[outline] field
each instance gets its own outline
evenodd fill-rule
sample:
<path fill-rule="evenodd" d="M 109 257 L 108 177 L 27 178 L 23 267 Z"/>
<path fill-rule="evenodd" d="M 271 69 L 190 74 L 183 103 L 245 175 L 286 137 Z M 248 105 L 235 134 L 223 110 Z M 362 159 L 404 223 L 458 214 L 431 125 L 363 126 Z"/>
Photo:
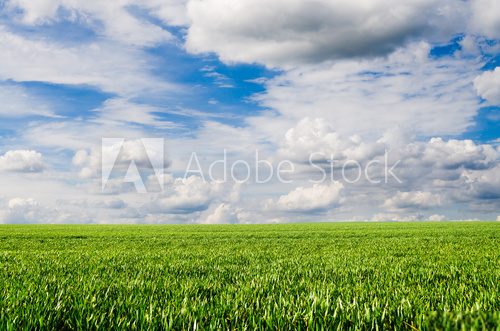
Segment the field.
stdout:
<path fill-rule="evenodd" d="M 474 222 L 444 223 L 334 223 L 328 224 L 132 226 L 90 225 L 82 226 L 60 225 L 0 225 L 0 329 L 222 329 L 419 329 L 500 329 L 500 223 Z"/>

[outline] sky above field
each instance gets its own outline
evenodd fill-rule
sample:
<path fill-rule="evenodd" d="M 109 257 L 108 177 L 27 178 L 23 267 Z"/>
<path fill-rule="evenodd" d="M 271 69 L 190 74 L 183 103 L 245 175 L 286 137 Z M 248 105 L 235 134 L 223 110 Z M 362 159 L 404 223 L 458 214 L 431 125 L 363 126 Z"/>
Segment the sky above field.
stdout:
<path fill-rule="evenodd" d="M 404 1 L 382 0 L 170 0 L 118 1 L 68 0 L 0 0 L 0 223 L 251 223 L 353 220 L 500 220 L 500 4 L 498 0 L 422 0 Z M 103 179 L 103 163 L 112 150 L 120 151 L 112 175 Z M 164 151 L 151 154 L 145 139 L 164 139 Z M 103 138 L 120 138 L 123 142 L 103 147 Z M 147 189 L 143 193 L 137 186 L 139 178 Z"/>

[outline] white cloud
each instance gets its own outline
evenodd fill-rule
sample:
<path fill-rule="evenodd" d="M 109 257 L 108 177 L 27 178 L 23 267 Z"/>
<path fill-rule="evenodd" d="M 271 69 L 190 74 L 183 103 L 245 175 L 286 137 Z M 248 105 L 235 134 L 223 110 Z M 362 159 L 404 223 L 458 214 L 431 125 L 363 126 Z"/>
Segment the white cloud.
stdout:
<path fill-rule="evenodd" d="M 80 150 L 76 152 L 72 160 L 72 163 L 76 166 L 84 166 L 88 164 L 90 162 L 89 157 L 89 153 L 85 150 Z"/>
<path fill-rule="evenodd" d="M 339 205 L 343 200 L 342 192 L 344 187 L 342 183 L 336 181 L 324 184 L 315 184 L 310 187 L 304 187 L 300 186 L 289 192 L 288 194 L 280 196 L 279 198 L 273 205 L 280 210 L 294 212 L 311 212 L 327 210 Z"/>
<path fill-rule="evenodd" d="M 186 214 L 206 210 L 214 199 L 218 198 L 223 194 L 224 184 L 217 182 L 206 182 L 201 177 L 195 176 L 191 176 L 187 178 L 171 178 L 170 182 L 166 182 L 166 191 L 160 195 L 153 201 L 144 206 L 144 210 L 148 213 L 173 213 Z"/>
<path fill-rule="evenodd" d="M 5 208 L 0 211 L 0 223 L 34 223 L 43 222 L 43 217 L 41 220 L 39 217 L 41 213 L 41 210 L 38 204 L 34 199 L 28 198 L 13 198 L 8 201 Z"/>
<path fill-rule="evenodd" d="M 271 140 L 279 150 L 279 154 L 273 154 L 273 148 L 260 156 L 270 155 L 275 166 L 281 159 L 292 159 L 296 164 L 296 173 L 292 177 L 295 185 L 304 188 L 310 188 L 306 183 L 308 179 L 319 179 L 321 174 L 307 164 L 310 152 L 322 151 L 328 158 L 331 151 L 337 160 L 358 159 L 363 167 L 371 160 L 379 160 L 378 165 L 373 165 L 369 170 L 370 179 L 382 181 L 378 184 L 370 183 L 363 178 L 357 183 L 344 183 L 343 195 L 345 199 L 337 209 L 336 204 L 322 209 L 316 206 L 308 206 L 313 212 L 316 207 L 322 211 L 327 211 L 329 219 L 342 219 L 362 215 L 371 216 L 375 210 L 384 211 L 394 210 L 396 214 L 421 209 L 433 214 L 448 213 L 450 209 L 466 213 L 468 208 L 479 198 L 468 192 L 457 209 L 454 205 L 456 195 L 464 195 L 469 188 L 460 179 L 464 172 L 470 172 L 478 176 L 485 173 L 499 163 L 499 152 L 493 145 L 476 143 L 470 140 L 434 138 L 423 140 L 417 140 L 403 128 L 388 131 L 382 135 L 372 135 L 363 137 L 343 135 L 335 131 L 330 121 L 313 118 L 304 118 L 296 123 L 287 127 L 278 126 L 274 131 L 281 132 L 281 140 L 275 138 Z M 190 149 L 192 145 L 204 165 L 222 157 L 222 150 L 217 150 L 217 146 L 230 146 L 232 158 L 246 158 L 248 151 L 258 146 L 254 141 L 262 141 L 264 136 L 252 121 L 252 126 L 233 130 L 226 128 L 220 131 L 214 126 L 193 140 L 174 143 Z M 282 212 L 298 211 L 301 207 L 297 206 L 285 207 L 287 186 L 274 183 L 268 187 L 249 184 L 245 189 L 248 193 L 243 193 L 243 206 L 237 205 L 247 210 L 249 205 L 248 196 L 259 196 L 264 201 L 268 200 L 266 212 L 255 219 L 260 220 L 283 216 Z M 432 196 L 440 201 L 433 204 L 417 197 L 406 202 L 393 199 L 394 205 L 383 206 L 384 202 L 394 197 L 399 192 L 425 192 L 422 197 Z M 393 172 L 402 179 L 402 183 L 398 183 L 390 177 L 388 183 L 384 183 L 384 151 L 388 150 L 389 166 L 400 160 Z M 335 168 L 331 174 L 327 171 L 327 180 L 341 180 L 341 169 Z M 283 196 L 281 208 L 277 207 L 279 195 Z M 226 144 L 227 139 L 220 138 L 229 135 L 233 138 Z M 173 161 L 175 165 L 181 157 L 177 154 Z M 256 211 L 259 207 L 252 206 L 248 211 Z M 349 173 L 345 176 L 351 179 L 356 176 Z M 176 164 L 175 169 L 185 169 Z M 295 213 L 294 218 L 299 219 L 300 215 Z M 452 217 L 460 216 L 457 211 Z M 184 156 L 185 160 L 189 159 L 189 154 Z M 253 132 L 254 136 L 246 137 Z M 358 201 L 363 201 L 361 207 Z M 234 208 L 229 212 L 234 214 Z M 252 139 L 255 145 L 251 145 Z"/>
<path fill-rule="evenodd" d="M 407 168 L 420 176 L 419 169 L 427 172 L 444 170 L 455 171 L 455 177 L 458 177 L 463 169 L 479 170 L 493 167 L 498 163 L 499 151 L 489 144 L 478 144 L 470 140 L 450 139 L 446 141 L 441 138 L 432 138 L 427 141 L 417 141 L 400 129 L 387 130 L 378 140 L 376 135 L 365 139 L 356 135 L 347 138 L 335 131 L 333 127 L 324 119 L 313 119 L 306 117 L 301 120 L 293 127 L 287 130 L 281 142 L 280 156 L 301 163 L 308 163 L 311 155 L 314 162 L 323 161 L 329 161 L 332 156 L 334 161 L 342 161 L 353 160 L 363 163 L 373 160 L 384 161 L 386 150 L 392 161 L 400 161 L 403 168 Z M 343 162 L 335 163 L 342 166 Z"/>
<path fill-rule="evenodd" d="M 408 2 L 380 0 L 360 1 L 334 0 L 307 1 L 291 0 L 268 1 L 242 0 L 236 2 L 229 0 L 189 1 L 188 14 L 191 22 L 186 43 L 187 49 L 192 52 L 216 52 L 224 62 L 257 62 L 272 66 L 284 66 L 307 62 L 319 62 L 332 59 L 379 55 L 386 55 L 408 41 L 426 37 L 438 38 L 460 32 L 460 24 L 466 9 L 465 4 L 444 0 L 439 1 L 419 0 Z"/>
<path fill-rule="evenodd" d="M 208 224 L 229 223 L 234 223 L 234 221 L 238 219 L 237 218 L 235 214 L 231 211 L 231 207 L 229 204 L 221 203 L 215 209 L 212 213 L 208 215 L 204 221 L 204 223 Z"/>
<path fill-rule="evenodd" d="M 30 198 L 26 199 L 20 198 L 9 199 L 8 205 L 7 205 L 9 209 L 23 209 L 28 208 L 37 207 L 38 205 L 36 201 Z"/>
<path fill-rule="evenodd" d="M 97 146 L 101 147 L 101 139 L 104 137 L 122 137 L 131 140 L 136 140 L 145 137 L 158 137 L 158 133 L 149 131 L 145 128 L 129 125 L 119 122 L 112 121 L 104 123 L 91 120 L 87 121 L 76 118 L 58 121 L 28 123 L 19 134 L 25 144 L 34 145 L 51 149 L 65 149 L 74 150 L 87 149 Z"/>
<path fill-rule="evenodd" d="M 477 202 L 481 200 L 486 201 L 490 201 L 500 207 L 500 162 L 497 162 L 495 167 L 481 171 L 467 171 L 463 172 L 462 177 L 465 192 L 462 193 L 465 195 L 460 198 L 465 197 Z"/>
<path fill-rule="evenodd" d="M 435 166 L 447 169 L 453 169 L 461 167 L 468 169 L 478 169 L 491 167 L 498 161 L 499 153 L 491 145 L 483 144 L 477 144 L 470 140 L 460 140 L 452 139 L 445 141 L 441 138 L 433 138 L 425 145 L 425 149 L 420 157 L 423 162 L 432 162 Z"/>
<path fill-rule="evenodd" d="M 398 192 L 392 197 L 388 199 L 384 202 L 384 208 L 390 211 L 397 210 L 427 209 L 439 206 L 443 203 L 440 195 L 429 192 L 415 191 L 417 192 Z"/>
<path fill-rule="evenodd" d="M 171 84 L 160 81 L 148 72 L 149 68 L 145 61 L 148 57 L 143 53 L 133 48 L 110 42 L 83 43 L 77 46 L 70 46 L 66 47 L 60 44 L 42 39 L 34 39 L 15 34 L 0 25 L 0 53 L 2 57 L 0 64 L 0 80 L 27 81 L 38 81 L 62 84 L 80 85 L 84 84 L 98 87 L 107 92 L 112 92 L 120 94 L 133 94 L 142 91 L 164 91 L 175 87 Z"/>
<path fill-rule="evenodd" d="M 472 16 L 470 23 L 470 28 L 473 33 L 480 34 L 492 39 L 498 39 L 500 36 L 500 3 L 496 0 L 470 0 Z"/>
<path fill-rule="evenodd" d="M 438 135 L 453 135 L 463 133 L 471 125 L 479 107 L 479 101 L 471 83 L 480 71 L 481 64 L 475 59 L 456 57 L 445 57 L 437 59 L 428 59 L 429 44 L 419 43 L 397 51 L 386 58 L 358 61 L 340 61 L 333 64 L 324 64 L 305 66 L 292 70 L 267 81 L 265 92 L 254 97 L 262 106 L 277 111 L 281 116 L 274 117 L 267 130 L 274 131 L 279 122 L 297 122 L 306 115 L 312 118 L 322 118 L 337 132 L 344 135 L 379 135 L 389 129 L 397 127 L 415 134 L 427 136 Z"/>
<path fill-rule="evenodd" d="M 0 105 L 0 117 L 11 118 L 34 115 L 39 116 L 51 117 L 53 118 L 58 117 L 55 113 L 51 111 L 48 105 L 38 98 L 28 94 L 26 90 L 19 86 L 0 84 L 0 99 L 2 103 Z"/>
<path fill-rule="evenodd" d="M 182 125 L 163 120 L 158 116 L 153 113 L 161 112 L 161 109 L 145 104 L 138 104 L 130 101 L 124 98 L 113 98 L 105 101 L 101 107 L 94 110 L 99 117 L 94 121 L 97 123 L 110 124 L 108 123 L 129 124 L 136 124 L 152 126 L 152 127 L 166 129 L 179 127 Z"/>
<path fill-rule="evenodd" d="M 11 150 L 0 156 L 0 170 L 6 171 L 21 172 L 41 172 L 44 167 L 42 156 L 42 154 L 33 150 Z"/>
<path fill-rule="evenodd" d="M 101 163 L 102 165 L 101 156 L 102 154 L 100 150 L 96 148 L 93 148 L 90 153 L 86 150 L 78 150 L 74 155 L 72 162 L 79 170 L 78 177 L 84 179 L 96 178 L 100 176 L 101 172 Z"/>
<path fill-rule="evenodd" d="M 361 137 L 355 135 L 347 139 L 339 135 L 326 120 L 318 118 L 314 119 L 306 117 L 298 122 L 296 126 L 290 129 L 286 132 L 284 141 L 280 153 L 286 158 L 299 162 L 308 162 L 310 156 L 313 155 L 313 159 L 322 158 L 337 160 L 365 160 L 384 153 L 384 145 L 380 143 L 366 143 L 362 141 Z"/>
<path fill-rule="evenodd" d="M 0 209 L 0 224 L 40 223 L 57 223 L 59 215 L 58 215 L 57 211 L 40 205 L 34 198 L 22 198 L 18 197 L 16 198 L 12 198 L 5 202 L 0 201 L 1 208 Z"/>
<path fill-rule="evenodd" d="M 400 160 L 397 171 L 397 175 L 403 182 L 404 188 L 413 190 L 436 187 L 447 190 L 452 190 L 451 186 L 455 186 L 455 182 L 460 179 L 464 172 L 469 172 L 477 174 L 485 172 L 499 164 L 500 154 L 493 146 L 486 144 L 477 144 L 469 140 L 460 140 L 452 139 L 445 141 L 440 138 L 432 138 L 426 142 L 407 142 L 399 146 L 395 146 L 387 145 L 389 157 L 393 160 Z M 453 189 L 458 191 L 463 190 L 466 186 L 457 184 Z"/>
<path fill-rule="evenodd" d="M 443 221 L 447 220 L 447 217 L 443 215 L 435 214 L 432 215 L 428 217 L 429 221 Z"/>
<path fill-rule="evenodd" d="M 6 5 L 14 12 L 18 9 L 22 9 L 21 20 L 24 24 L 45 24 L 52 21 L 63 20 L 77 21 L 91 27 L 98 33 L 114 40 L 133 45 L 146 46 L 152 46 L 158 43 L 167 41 L 172 39 L 171 34 L 160 27 L 133 15 L 129 7 L 134 5 L 157 11 L 159 17 L 164 17 L 167 21 L 173 18 L 166 14 L 169 9 L 169 2 L 173 2 L 173 6 L 179 14 L 180 1 L 170 1 L 161 3 L 154 1 L 154 8 L 148 8 L 148 2 L 118 1 L 102 1 L 42 0 L 37 1 L 21 0 L 9 0 Z"/>
<path fill-rule="evenodd" d="M 209 210 L 207 215 L 200 218 L 200 222 L 206 224 L 221 224 L 236 223 L 240 223 L 246 219 L 248 215 L 243 210 L 235 208 L 229 203 L 224 202 L 215 206 L 214 210 Z"/>
<path fill-rule="evenodd" d="M 122 199 L 116 198 L 112 198 L 114 199 L 109 199 L 104 201 L 103 204 L 105 208 L 116 209 L 122 209 L 126 207 L 127 205 Z"/>
<path fill-rule="evenodd" d="M 189 24 L 189 20 L 187 16 L 187 11 L 186 6 L 187 4 L 187 0 L 148 0 L 141 3 L 141 4 L 149 9 L 151 15 L 157 17 L 167 24 L 177 26 L 185 26 Z"/>
<path fill-rule="evenodd" d="M 491 145 L 476 143 L 470 140 L 431 138 L 427 140 L 417 140 L 402 129 L 389 130 L 379 140 L 377 134 L 365 137 L 343 135 L 335 131 L 329 121 L 311 118 L 305 118 L 290 127 L 275 129 L 282 133 L 282 139 L 272 139 L 276 147 L 281 147 L 277 158 L 272 149 L 266 151 L 272 156 L 269 160 L 275 163 L 283 159 L 292 159 L 296 164 L 296 173 L 292 177 L 295 185 L 304 189 L 308 188 L 307 179 L 319 179 L 321 174 L 307 164 L 310 152 L 323 151 L 328 158 L 331 151 L 340 162 L 352 158 L 360 161 L 363 168 L 368 161 L 375 160 L 379 161 L 378 165 L 373 165 L 369 170 L 370 179 L 381 180 L 379 184 L 369 183 L 363 176 L 358 183 L 344 183 L 343 196 L 347 198 L 336 208 L 337 204 L 324 208 L 308 203 L 307 198 L 290 199 L 301 194 L 295 193 L 287 197 L 287 186 L 274 183 L 269 187 L 250 185 L 244 189 L 252 193 L 243 193 L 243 207 L 246 211 L 249 204 L 248 196 L 258 196 L 268 203 L 265 213 L 257 217 L 255 221 L 283 216 L 283 212 L 306 210 L 311 211 L 321 210 L 327 212 L 330 219 L 345 219 L 353 216 L 366 215 L 373 215 L 374 210 L 385 211 L 393 210 L 395 214 L 421 209 L 437 214 L 455 210 L 455 195 L 466 195 L 457 209 L 464 213 L 480 196 L 465 192 L 472 192 L 461 179 L 463 172 L 470 172 L 477 176 L 484 175 L 499 162 L 499 151 Z M 220 132 L 211 126 L 210 136 L 201 135 L 192 141 L 174 144 L 187 147 L 194 146 L 201 160 L 206 164 L 222 157 L 222 151 L 217 150 L 217 146 L 226 146 L 224 139 L 217 139 L 229 135 L 233 138 L 228 142 L 234 159 L 247 156 L 247 152 L 258 145 L 247 145 L 252 141 L 260 141 L 264 135 L 260 135 L 259 128 L 247 127 L 232 131 L 227 128 Z M 394 173 L 403 180 L 401 184 L 389 177 L 389 183 L 384 183 L 384 150 L 388 151 L 389 167 L 400 159 L 400 163 L 394 169 Z M 341 169 L 335 168 L 331 174 L 327 169 L 327 180 L 341 180 Z M 402 197 L 398 200 L 398 192 L 425 192 L 420 195 Z M 290 202 L 288 208 L 285 203 L 293 200 L 302 202 L 308 206 L 303 208 Z M 282 196 L 280 208 L 276 195 Z M 256 211 L 259 207 L 252 206 L 248 211 Z M 246 137 L 251 131 L 256 132 L 253 137 Z M 348 173 L 345 177 L 352 178 L 357 176 Z M 427 199 L 434 198 L 439 202 L 433 203 Z M 178 162 L 179 155 L 175 155 L 174 164 Z M 234 214 L 235 209 L 231 208 L 230 213 Z M 300 215 L 296 214 L 294 219 L 299 219 Z M 386 199 L 389 203 L 384 206 Z M 359 201 L 363 201 L 360 207 Z"/>
<path fill-rule="evenodd" d="M 334 153 L 335 160 L 342 160 L 349 155 L 356 160 L 360 160 L 362 168 L 369 160 L 378 162 L 369 168 L 370 179 L 381 179 L 384 173 L 385 158 L 384 151 L 387 150 L 388 162 L 388 167 L 398 162 L 393 172 L 402 180 L 400 184 L 394 181 L 377 185 L 367 182 L 363 175 L 358 183 L 346 185 L 347 196 L 352 196 L 354 202 L 360 193 L 373 192 L 367 195 L 372 199 L 377 196 L 381 198 L 391 193 L 394 188 L 405 191 L 428 190 L 441 189 L 444 196 L 456 192 L 462 192 L 466 189 L 467 185 L 457 183 L 464 172 L 482 176 L 492 172 L 499 162 L 499 151 L 489 144 L 478 144 L 468 140 L 451 139 L 446 141 L 441 138 L 432 138 L 427 141 L 415 141 L 409 137 L 404 137 L 397 133 L 385 134 L 383 138 L 371 144 L 375 145 L 377 149 L 364 149 L 365 153 L 352 153 L 348 154 L 344 152 L 359 149 L 351 147 L 367 145 L 362 139 L 356 140 L 354 145 L 352 138 L 344 138 L 330 129 L 326 129 L 322 132 L 311 130 L 304 130 L 304 123 L 322 123 L 322 122 L 308 120 L 293 128 L 293 139 L 283 139 L 287 149 L 281 149 L 283 159 L 289 157 L 299 162 L 307 163 L 309 153 L 313 153 L 318 150 L 327 153 L 329 147 Z M 304 164 L 297 170 L 310 179 L 314 170 L 308 165 Z M 332 177 L 340 178 L 340 169 L 333 168 Z M 334 144 L 330 144 L 326 137 L 335 137 Z M 295 142 L 298 148 L 290 148 L 290 142 Z M 325 171 L 329 170 L 329 164 L 325 164 Z M 490 173 L 490 182 L 494 177 Z M 373 150 L 380 152 L 373 154 Z"/>
<path fill-rule="evenodd" d="M 437 222 L 446 221 L 447 217 L 443 215 L 438 214 L 434 214 L 427 217 L 421 214 L 406 214 L 384 213 L 380 213 L 373 216 L 371 220 L 377 222 L 391 221 L 402 222 L 407 222 L 426 221 Z"/>
<path fill-rule="evenodd" d="M 500 105 L 500 67 L 496 67 L 493 71 L 487 71 L 478 76 L 474 80 L 474 85 L 479 96 L 486 100 L 491 104 L 496 105 Z"/>
<path fill-rule="evenodd" d="M 414 214 L 406 215 L 390 213 L 378 213 L 373 216 L 371 220 L 375 222 L 385 222 L 389 221 L 404 222 L 410 222 L 421 221 L 425 220 L 424 216 L 420 214 Z"/>
<path fill-rule="evenodd" d="M 0 201 L 0 224 L 40 223 L 47 224 L 76 223 L 93 223 L 92 212 L 87 209 L 80 209 L 75 212 L 65 208 L 56 208 L 43 205 L 39 201 L 29 197 L 17 197 L 4 201 Z"/>

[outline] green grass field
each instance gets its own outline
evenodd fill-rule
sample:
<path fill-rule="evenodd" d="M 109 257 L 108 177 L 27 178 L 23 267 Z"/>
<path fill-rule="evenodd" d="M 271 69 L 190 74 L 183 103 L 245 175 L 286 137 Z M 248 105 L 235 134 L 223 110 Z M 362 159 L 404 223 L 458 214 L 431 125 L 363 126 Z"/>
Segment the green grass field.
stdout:
<path fill-rule="evenodd" d="M 354 223 L 259 225 L 98 226 L 0 225 L 0 329 L 210 329 L 435 329 L 500 329 L 500 223 L 459 222 L 453 223 Z"/>

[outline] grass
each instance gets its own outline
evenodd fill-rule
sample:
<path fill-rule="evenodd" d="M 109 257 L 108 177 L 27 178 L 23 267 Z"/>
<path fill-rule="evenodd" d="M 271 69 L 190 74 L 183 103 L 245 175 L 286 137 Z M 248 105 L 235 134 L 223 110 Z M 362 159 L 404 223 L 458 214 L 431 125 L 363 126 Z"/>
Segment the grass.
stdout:
<path fill-rule="evenodd" d="M 454 223 L 335 223 L 329 224 L 136 226 L 0 225 L 0 329 L 315 329 L 403 329 L 420 330 L 443 329 L 500 329 L 500 223 L 460 222 Z"/>

